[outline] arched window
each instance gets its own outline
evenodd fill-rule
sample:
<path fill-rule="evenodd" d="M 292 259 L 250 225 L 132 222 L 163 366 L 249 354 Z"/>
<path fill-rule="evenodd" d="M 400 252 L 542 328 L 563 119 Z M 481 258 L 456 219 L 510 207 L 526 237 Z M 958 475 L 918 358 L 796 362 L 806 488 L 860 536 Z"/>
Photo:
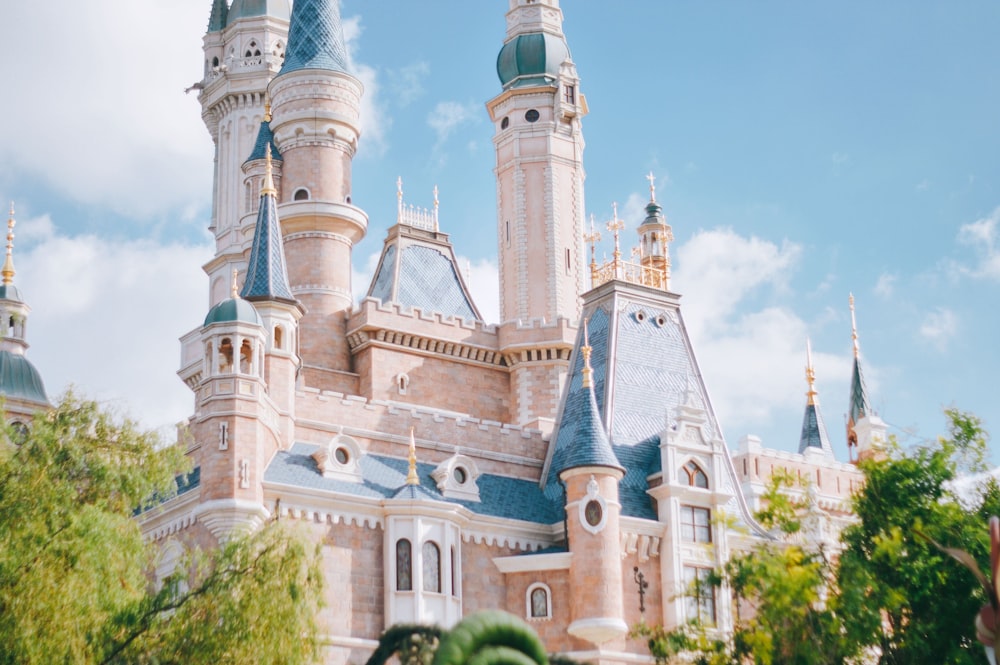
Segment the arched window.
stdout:
<path fill-rule="evenodd" d="M 219 66 L 219 59 L 217 56 L 212 58 L 212 67 L 214 68 Z"/>
<path fill-rule="evenodd" d="M 450 574 L 451 592 L 452 596 L 458 597 L 457 561 L 456 560 L 456 549 L 453 545 L 450 549 Z"/>
<path fill-rule="evenodd" d="M 422 570 L 423 576 L 422 585 L 423 591 L 441 593 L 441 583 L 440 550 L 435 542 L 427 541 L 423 544 L 422 551 Z"/>
<path fill-rule="evenodd" d="M 527 608 L 526 614 L 529 619 L 542 619 L 551 617 L 551 595 L 549 587 L 542 583 L 536 583 L 529 586 L 526 593 Z"/>
<path fill-rule="evenodd" d="M 683 466 L 678 480 L 683 484 L 690 486 L 707 489 L 709 486 L 708 477 L 698 464 L 693 461 L 689 461 Z"/>
<path fill-rule="evenodd" d="M 293 196 L 293 200 L 298 201 L 302 201 L 309 200 L 310 196 L 308 190 L 301 188 L 296 190 Z"/>
<path fill-rule="evenodd" d="M 232 341 L 228 338 L 223 338 L 219 347 L 219 369 L 220 373 L 226 373 L 232 371 L 233 363 L 233 348 Z"/>
<path fill-rule="evenodd" d="M 240 351 L 240 363 L 239 372 L 245 374 L 250 374 L 253 370 L 253 356 L 252 347 L 249 340 L 243 340 Z"/>
<path fill-rule="evenodd" d="M 396 591 L 412 591 L 412 549 L 411 542 L 407 539 L 399 539 L 396 544 Z"/>

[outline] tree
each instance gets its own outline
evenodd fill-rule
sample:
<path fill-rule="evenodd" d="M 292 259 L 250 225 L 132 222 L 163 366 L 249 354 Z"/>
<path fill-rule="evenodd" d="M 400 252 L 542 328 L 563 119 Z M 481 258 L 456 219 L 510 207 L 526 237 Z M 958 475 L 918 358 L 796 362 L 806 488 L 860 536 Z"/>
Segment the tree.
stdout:
<path fill-rule="evenodd" d="M 987 599 L 975 577 L 927 539 L 948 545 L 961 545 L 978 561 L 989 561 L 989 535 L 984 527 L 990 515 L 1000 511 L 1000 490 L 992 478 L 979 483 L 956 483 L 960 476 L 984 472 L 989 438 L 979 418 L 955 409 L 947 409 L 949 436 L 906 452 L 891 444 L 886 458 L 861 462 L 866 484 L 853 505 L 860 521 L 843 532 L 843 549 L 837 578 L 845 629 L 852 640 L 874 647 L 882 664 L 982 664 L 982 649 L 975 641 L 974 616 Z"/>
<path fill-rule="evenodd" d="M 209 553 L 196 553 L 158 588 L 152 575 L 156 547 L 145 543 L 134 517 L 136 507 L 173 495 L 176 475 L 185 470 L 186 460 L 178 446 L 163 446 L 156 436 L 90 402 L 67 394 L 53 410 L 38 413 L 26 431 L 4 426 L 0 443 L 0 644 L 0 663 L 301 663 L 311 661 L 317 653 L 315 620 L 321 589 L 317 550 L 275 522 Z"/>
<path fill-rule="evenodd" d="M 651 651 L 660 663 L 693 662 L 701 665 L 756 664 L 765 665 L 877 662 L 884 665 L 982 665 L 983 654 L 975 638 L 974 618 L 981 606 L 989 600 L 975 576 L 934 543 L 964 547 L 973 559 L 989 562 L 988 516 L 1000 512 L 1000 488 L 991 476 L 977 483 L 968 479 L 986 470 L 988 435 L 977 417 L 951 408 L 946 411 L 948 435 L 926 445 L 904 451 L 891 440 L 884 457 L 860 462 L 866 483 L 852 502 L 858 521 L 841 533 L 841 555 L 833 562 L 822 551 L 786 540 L 798 529 L 801 507 L 780 491 L 787 481 L 776 477 L 758 519 L 786 536 L 780 542 L 763 544 L 735 556 L 715 573 L 714 585 L 728 584 L 735 600 L 735 630 L 731 636 L 718 636 L 696 624 L 668 630 L 658 627 L 644 629 Z"/>

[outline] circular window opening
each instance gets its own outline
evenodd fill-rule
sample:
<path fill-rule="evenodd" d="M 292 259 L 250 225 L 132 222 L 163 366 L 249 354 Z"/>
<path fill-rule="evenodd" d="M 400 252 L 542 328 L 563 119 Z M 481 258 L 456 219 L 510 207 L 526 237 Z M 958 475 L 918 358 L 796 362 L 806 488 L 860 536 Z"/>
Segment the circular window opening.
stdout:
<path fill-rule="evenodd" d="M 504 117 L 501 121 L 501 122 L 500 126 L 503 131 L 509 127 L 509 117 Z"/>
<path fill-rule="evenodd" d="M 534 109 L 529 109 L 525 114 L 525 118 L 529 123 L 533 123 L 539 120 L 540 116 L 539 112 Z"/>
<path fill-rule="evenodd" d="M 635 318 L 638 322 L 642 322 L 646 319 L 646 315 L 644 311 L 640 310 L 635 313 Z"/>
<path fill-rule="evenodd" d="M 468 475 L 466 471 L 463 467 L 455 467 L 453 471 L 453 477 L 456 482 L 461 485 L 465 483 L 468 479 Z"/>
<path fill-rule="evenodd" d="M 338 463 L 342 465 L 346 465 L 350 460 L 350 455 L 348 450 L 344 447 L 338 447 L 335 451 L 335 457 Z"/>
<path fill-rule="evenodd" d="M 662 327 L 666 324 L 666 318 L 665 316 L 661 314 L 655 319 L 657 326 Z"/>
<path fill-rule="evenodd" d="M 601 504 L 596 500 L 590 500 L 585 507 L 585 518 L 588 524 L 593 527 L 597 527 L 601 523 L 603 515 L 603 510 Z"/>

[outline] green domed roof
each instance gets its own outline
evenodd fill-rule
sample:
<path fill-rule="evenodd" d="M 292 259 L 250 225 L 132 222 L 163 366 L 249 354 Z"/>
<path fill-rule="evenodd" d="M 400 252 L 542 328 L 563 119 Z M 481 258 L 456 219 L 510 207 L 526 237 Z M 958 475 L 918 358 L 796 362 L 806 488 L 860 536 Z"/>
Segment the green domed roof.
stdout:
<path fill-rule="evenodd" d="M 204 321 L 204 326 L 220 323 L 241 322 L 262 326 L 263 322 L 253 305 L 247 301 L 237 297 L 224 300 L 211 308 Z"/>
<path fill-rule="evenodd" d="M 288 20 L 290 16 L 290 6 L 288 0 L 234 0 L 227 14 L 227 23 L 231 24 L 238 19 L 259 16 L 269 16 L 281 19 Z"/>
<path fill-rule="evenodd" d="M 40 374 L 30 361 L 22 355 L 4 350 L 0 352 L 0 391 L 8 400 L 17 399 L 49 405 L 49 403 Z"/>
<path fill-rule="evenodd" d="M 560 65 L 571 56 L 564 38 L 547 33 L 540 32 L 520 35 L 509 41 L 502 47 L 497 60 L 497 72 L 504 88 L 550 84 L 558 77 Z"/>

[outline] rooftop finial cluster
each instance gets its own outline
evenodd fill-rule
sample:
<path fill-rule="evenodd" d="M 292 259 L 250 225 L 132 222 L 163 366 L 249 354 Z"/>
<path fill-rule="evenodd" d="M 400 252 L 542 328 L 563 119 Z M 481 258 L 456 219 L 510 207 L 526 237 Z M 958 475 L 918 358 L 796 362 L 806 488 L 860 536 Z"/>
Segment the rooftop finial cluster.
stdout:
<path fill-rule="evenodd" d="M 15 221 L 14 216 L 15 211 L 13 202 L 11 202 L 7 226 L 8 226 L 6 250 L 6 257 L 0 274 L 2 274 L 2 284 L 7 285 L 12 284 L 15 273 L 12 257 Z"/>
<path fill-rule="evenodd" d="M 397 224 L 402 224 L 434 232 L 439 230 L 438 218 L 439 206 L 439 191 L 436 185 L 433 190 L 433 209 L 428 209 L 404 204 L 403 199 L 402 180 L 399 176 L 396 181 L 397 187 Z"/>
<path fill-rule="evenodd" d="M 232 271 L 231 292 L 231 298 L 236 300 L 239 296 L 238 279 L 238 269 L 234 267 Z"/>

